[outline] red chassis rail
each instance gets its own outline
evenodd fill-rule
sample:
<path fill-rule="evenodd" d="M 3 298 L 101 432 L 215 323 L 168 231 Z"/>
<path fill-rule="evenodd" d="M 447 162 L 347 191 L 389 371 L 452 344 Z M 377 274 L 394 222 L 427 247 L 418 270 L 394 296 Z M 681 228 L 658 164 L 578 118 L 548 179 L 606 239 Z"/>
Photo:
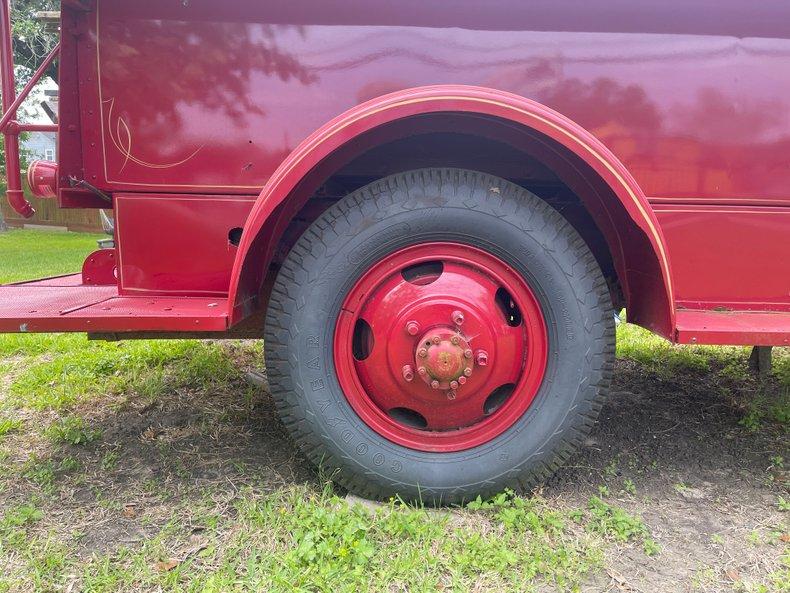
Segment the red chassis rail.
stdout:
<path fill-rule="evenodd" d="M 115 286 L 83 284 L 83 274 L 78 274 L 0 287 L 0 300 L 3 304 L 3 317 L 0 321 L 0 332 L 75 332 L 106 333 L 154 330 L 168 332 L 220 332 L 227 329 L 227 303 L 225 299 L 190 297 L 121 297 Z"/>

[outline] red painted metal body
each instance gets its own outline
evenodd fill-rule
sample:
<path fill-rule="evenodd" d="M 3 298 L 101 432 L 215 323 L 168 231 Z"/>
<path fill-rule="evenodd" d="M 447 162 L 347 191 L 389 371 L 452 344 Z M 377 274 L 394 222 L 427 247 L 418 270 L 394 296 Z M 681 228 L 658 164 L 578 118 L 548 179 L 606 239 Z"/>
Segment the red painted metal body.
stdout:
<path fill-rule="evenodd" d="M 227 300 L 195 297 L 124 297 L 119 295 L 116 286 L 96 286 L 84 283 L 82 274 L 70 276 L 4 286 L 0 290 L 3 317 L 0 323 L 0 329 L 7 332 L 124 332 L 136 329 L 144 329 L 168 332 L 189 332 L 222 331 L 227 327 Z"/>
<path fill-rule="evenodd" d="M 229 241 L 229 232 L 235 228 L 242 228 L 255 201 L 255 197 L 172 194 L 143 194 L 121 193 L 114 196 L 117 244 L 124 246 L 119 251 L 119 265 L 118 284 L 120 294 L 131 295 L 142 294 L 204 296 L 210 295 L 226 297 L 231 283 L 231 271 L 238 249 Z"/>
<path fill-rule="evenodd" d="M 27 181 L 32 193 L 38 197 L 45 198 L 55 198 L 57 194 L 58 182 L 58 168 L 56 164 L 48 161 L 39 161 L 41 160 L 30 163 L 27 174 Z"/>
<path fill-rule="evenodd" d="M 593 226 L 601 247 L 596 254 L 633 320 L 673 340 L 718 343 L 784 344 L 790 332 L 790 7 L 785 1 L 712 0 L 578 3 L 574 1 L 450 0 L 441 3 L 371 0 L 212 1 L 208 0 L 97 0 L 62 3 L 59 202 L 62 207 L 107 207 L 87 186 L 71 186 L 69 176 L 112 195 L 117 216 L 118 298 L 140 295 L 221 299 L 226 329 L 265 306 L 272 270 L 332 186 L 420 166 L 465 166 L 516 180 L 541 195 L 541 188 L 561 186 L 577 197 L 587 218 L 579 218 L 580 233 Z M 127 331 L 170 331 L 156 316 L 128 319 Z M 6 288 L 0 289 L 0 330 L 17 332 L 19 317 L 6 312 Z M 449 163 L 441 157 L 467 141 L 472 148 Z M 428 148 L 438 138 L 461 139 L 433 152 Z M 59 329 L 59 319 L 39 322 L 40 330 Z M 235 228 L 244 228 L 238 246 L 228 239 Z M 20 206 L 18 189 L 11 182 L 9 195 Z M 4 94 L 6 113 L 14 100 Z"/>

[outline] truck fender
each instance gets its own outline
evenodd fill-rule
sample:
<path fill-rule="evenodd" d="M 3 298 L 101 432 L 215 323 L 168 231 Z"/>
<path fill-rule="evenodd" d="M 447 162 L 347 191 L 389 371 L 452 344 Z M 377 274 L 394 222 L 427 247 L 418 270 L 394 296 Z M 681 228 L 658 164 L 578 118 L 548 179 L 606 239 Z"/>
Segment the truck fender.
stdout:
<path fill-rule="evenodd" d="M 671 334 L 675 318 L 671 272 L 665 240 L 655 215 L 639 185 L 623 164 L 603 143 L 577 123 L 542 104 L 521 96 L 488 88 L 459 85 L 438 85 L 404 90 L 376 98 L 356 106 L 335 118 L 306 138 L 281 164 L 268 181 L 259 196 L 246 222 L 233 267 L 229 296 L 231 326 L 255 311 L 272 256 L 283 227 L 277 220 L 289 219 L 288 201 L 312 171 L 334 153 L 339 151 L 363 134 L 383 125 L 403 118 L 432 113 L 463 112 L 495 117 L 529 128 L 555 141 L 582 159 L 608 186 L 621 203 L 634 225 L 640 229 L 649 241 L 661 278 L 656 280 L 663 286 L 663 294 L 652 296 L 651 308 L 661 320 L 650 322 L 651 328 L 665 335 Z"/>

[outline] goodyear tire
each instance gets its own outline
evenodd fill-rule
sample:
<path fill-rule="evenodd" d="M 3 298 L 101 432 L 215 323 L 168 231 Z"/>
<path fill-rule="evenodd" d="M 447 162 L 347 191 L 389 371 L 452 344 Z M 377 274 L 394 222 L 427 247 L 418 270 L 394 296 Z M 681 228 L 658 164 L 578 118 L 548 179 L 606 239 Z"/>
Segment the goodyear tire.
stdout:
<path fill-rule="evenodd" d="M 525 189 L 487 174 L 455 169 L 426 169 L 394 175 L 375 182 L 340 200 L 311 225 L 289 254 L 274 285 L 265 328 L 265 353 L 269 381 L 281 418 L 306 456 L 349 490 L 370 498 L 397 496 L 430 504 L 456 503 L 509 488 L 525 489 L 536 485 L 567 459 L 593 425 L 609 386 L 614 355 L 614 328 L 610 297 L 599 266 L 584 241 L 559 213 Z"/>

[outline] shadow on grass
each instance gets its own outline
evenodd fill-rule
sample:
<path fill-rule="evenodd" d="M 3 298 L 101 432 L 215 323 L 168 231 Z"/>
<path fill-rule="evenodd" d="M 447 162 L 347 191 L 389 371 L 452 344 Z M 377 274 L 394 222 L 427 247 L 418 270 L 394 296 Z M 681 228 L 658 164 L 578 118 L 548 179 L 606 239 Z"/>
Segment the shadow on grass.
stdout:
<path fill-rule="evenodd" d="M 245 381 L 244 372 L 261 366 L 262 352 L 259 343 L 140 342 L 132 344 L 95 344 L 76 337 L 62 337 L 64 343 L 45 337 L 18 342 L 8 338 L 0 347 L 8 357 L 24 357 L 25 364 L 17 364 L 3 404 L 10 428 L 0 442 L 5 453 L 4 492 L 7 501 L 39 496 L 60 498 L 62 509 L 78 513 L 96 503 L 109 509 L 159 507 L 232 493 L 248 485 L 266 493 L 297 484 L 319 486 L 319 477 L 305 462 L 277 418 L 272 399 L 266 391 Z M 617 489 L 628 479 L 637 490 L 672 496 L 678 483 L 709 483 L 713 489 L 733 493 L 740 488 L 770 488 L 773 477 L 767 469 L 786 446 L 787 426 L 763 415 L 751 424 L 756 402 L 786 401 L 787 393 L 780 376 L 759 381 L 747 373 L 744 349 L 712 350 L 675 348 L 634 328 L 620 328 L 621 348 L 611 395 L 594 430 L 583 447 L 545 486 L 544 493 L 586 499 L 606 483 Z M 147 528 L 118 512 L 101 525 L 86 525 L 81 544 L 88 551 L 103 550 L 119 539 L 138 542 L 170 520 L 164 510 L 157 520 L 155 512 Z M 786 353 L 780 353 L 779 369 L 785 369 Z"/>
<path fill-rule="evenodd" d="M 656 496 L 676 494 L 678 484 L 692 482 L 706 485 L 711 491 L 736 496 L 740 488 L 787 487 L 786 475 L 780 467 L 788 454 L 787 439 L 790 425 L 790 349 L 775 349 L 774 375 L 758 379 L 748 369 L 749 348 L 684 347 L 674 346 L 634 326 L 620 326 L 618 333 L 618 356 L 611 393 L 601 412 L 598 423 L 582 449 L 548 484 L 553 491 L 588 491 L 597 485 L 610 483 L 621 489 L 623 480 L 630 480 L 644 491 Z"/>

